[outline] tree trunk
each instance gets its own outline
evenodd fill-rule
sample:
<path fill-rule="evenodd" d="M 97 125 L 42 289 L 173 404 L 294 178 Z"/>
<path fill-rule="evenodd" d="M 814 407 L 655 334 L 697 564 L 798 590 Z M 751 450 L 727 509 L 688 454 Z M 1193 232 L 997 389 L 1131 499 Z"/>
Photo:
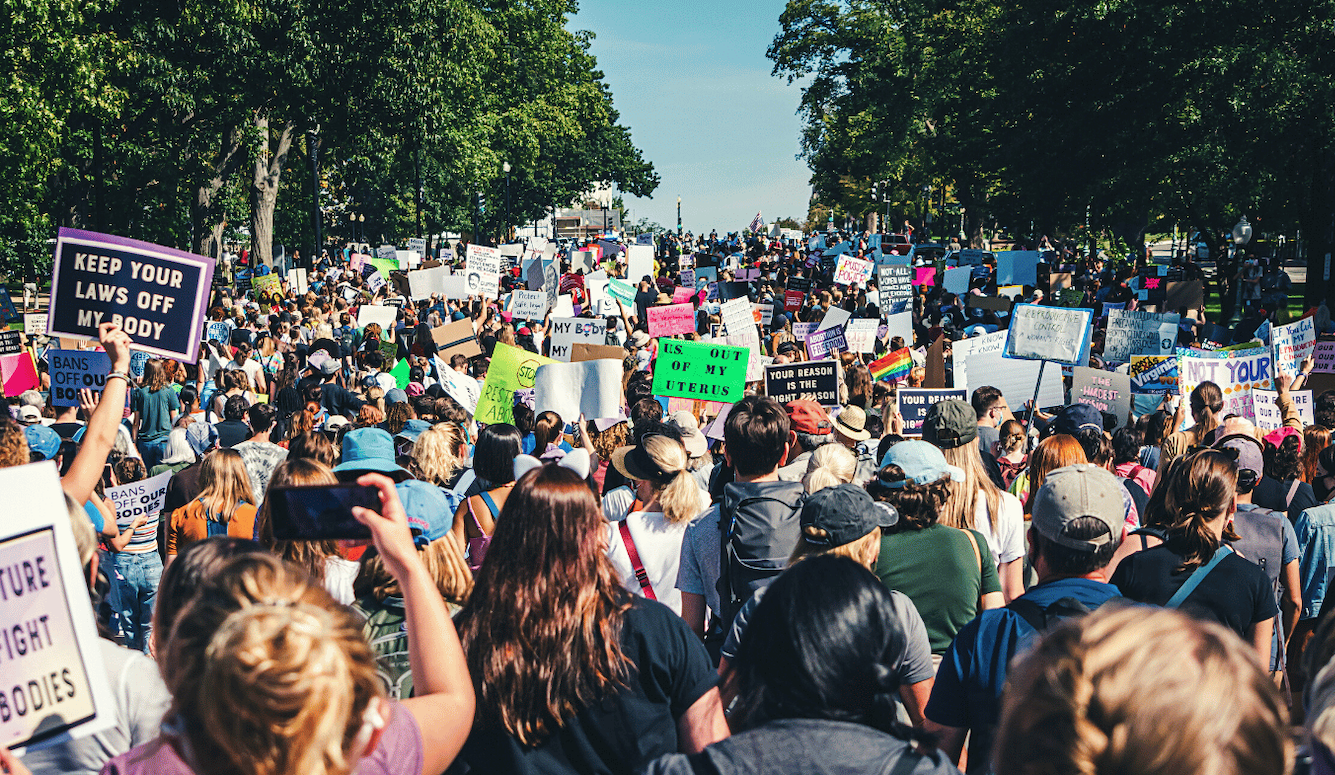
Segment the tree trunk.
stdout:
<path fill-rule="evenodd" d="M 209 166 L 214 175 L 207 181 L 196 188 L 192 204 L 192 248 L 196 254 L 221 258 L 221 239 L 224 224 L 216 212 L 215 199 L 239 159 L 240 143 L 240 132 L 234 128 L 226 133 L 221 140 L 219 149 Z"/>
<path fill-rule="evenodd" d="M 273 266 L 273 220 L 277 195 L 286 158 L 291 148 L 296 124 L 287 120 L 276 133 L 270 129 L 268 116 L 262 113 L 255 113 L 254 123 L 260 138 L 260 144 L 255 156 L 250 194 L 251 212 L 252 266 L 262 263 L 267 266 Z"/>

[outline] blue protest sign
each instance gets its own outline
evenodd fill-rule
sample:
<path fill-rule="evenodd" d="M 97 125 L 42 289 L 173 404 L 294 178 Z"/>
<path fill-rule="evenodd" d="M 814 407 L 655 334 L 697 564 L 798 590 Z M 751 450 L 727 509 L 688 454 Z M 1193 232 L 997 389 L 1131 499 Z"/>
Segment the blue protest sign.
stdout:
<path fill-rule="evenodd" d="M 64 350 L 47 350 L 47 356 L 51 385 L 51 405 L 66 407 L 79 405 L 78 390 L 87 388 L 98 394 L 104 388 L 106 375 L 110 370 L 110 360 L 106 352 L 96 351 Z"/>

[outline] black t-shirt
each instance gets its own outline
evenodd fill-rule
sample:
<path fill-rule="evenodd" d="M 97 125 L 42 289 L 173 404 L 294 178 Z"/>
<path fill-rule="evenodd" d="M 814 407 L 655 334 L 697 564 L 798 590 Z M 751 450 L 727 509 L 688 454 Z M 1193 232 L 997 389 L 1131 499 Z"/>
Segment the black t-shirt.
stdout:
<path fill-rule="evenodd" d="M 1253 503 L 1261 507 L 1289 515 L 1290 520 L 1296 520 L 1303 510 L 1317 506 L 1319 502 L 1311 484 L 1299 481 L 1291 502 L 1288 496 L 1294 480 L 1281 482 L 1264 475 L 1253 491 Z"/>
<path fill-rule="evenodd" d="M 622 649 L 633 665 L 630 685 L 566 720 L 562 728 L 536 748 L 526 748 L 500 729 L 474 729 L 450 772 L 501 775 L 536 773 L 635 773 L 656 758 L 678 750 L 677 721 L 694 703 L 715 686 L 717 678 L 702 643 L 679 617 L 664 605 L 636 596 L 622 618 Z"/>
<path fill-rule="evenodd" d="M 1180 606 L 1182 611 L 1203 619 L 1217 621 L 1245 638 L 1252 625 L 1276 616 L 1278 612 L 1274 592 L 1264 571 L 1257 565 L 1231 552 L 1214 568 Z M 1166 604 L 1191 575 L 1194 569 L 1176 572 L 1184 557 L 1173 550 L 1173 542 L 1131 554 L 1120 563 L 1111 580 L 1126 598 L 1134 601 L 1159 605 Z"/>
<path fill-rule="evenodd" d="M 215 424 L 219 439 L 219 446 L 223 448 L 230 448 L 243 441 L 251 435 L 249 426 L 243 420 L 225 420 Z"/>
<path fill-rule="evenodd" d="M 364 403 L 357 396 L 341 386 L 333 382 L 326 382 L 321 389 L 321 403 L 330 416 L 339 415 L 352 419 Z"/>
<path fill-rule="evenodd" d="M 49 427 L 59 435 L 64 440 L 72 440 L 75 434 L 85 427 L 83 423 L 75 422 L 66 422 L 62 423 L 54 423 Z"/>

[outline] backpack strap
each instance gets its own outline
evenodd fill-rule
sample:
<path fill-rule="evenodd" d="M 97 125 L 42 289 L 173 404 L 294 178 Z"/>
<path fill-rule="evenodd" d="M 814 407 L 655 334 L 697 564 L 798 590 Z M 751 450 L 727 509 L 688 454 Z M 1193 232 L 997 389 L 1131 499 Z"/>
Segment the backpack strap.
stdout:
<path fill-rule="evenodd" d="M 980 574 L 980 582 L 981 584 L 982 564 L 982 560 L 978 544 L 972 532 L 967 529 L 963 529 L 963 530 L 971 545 Z"/>
<path fill-rule="evenodd" d="M 1232 554 L 1233 550 L 1226 545 L 1221 545 L 1211 560 L 1207 563 L 1198 567 L 1175 594 L 1166 602 L 1165 607 L 1172 609 L 1178 608 L 1209 574 L 1228 554 Z"/>
<path fill-rule="evenodd" d="M 1294 479 L 1287 493 L 1285 505 L 1286 509 L 1290 507 L 1301 482 L 1301 479 Z"/>
<path fill-rule="evenodd" d="M 622 520 L 618 524 L 620 534 L 629 558 L 637 581 L 645 597 L 651 600 L 657 600 L 646 570 L 643 565 L 631 534 L 627 520 Z"/>
<path fill-rule="evenodd" d="M 499 515 L 499 509 L 489 493 L 484 491 L 485 492 L 480 493 L 480 497 L 483 501 L 490 511 L 494 521 Z"/>
<path fill-rule="evenodd" d="M 1043 632 L 1046 628 L 1047 618 L 1045 609 L 1034 602 L 1023 597 L 1019 597 L 1007 604 L 1006 608 L 1019 616 L 1037 632 Z"/>

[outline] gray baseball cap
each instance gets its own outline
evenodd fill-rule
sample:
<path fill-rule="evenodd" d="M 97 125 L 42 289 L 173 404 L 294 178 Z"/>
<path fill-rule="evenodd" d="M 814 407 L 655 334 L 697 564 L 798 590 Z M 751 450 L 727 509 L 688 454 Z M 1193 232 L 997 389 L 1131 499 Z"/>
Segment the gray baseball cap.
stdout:
<path fill-rule="evenodd" d="M 1093 552 L 1112 541 L 1114 545 L 1120 542 L 1126 515 L 1122 489 L 1116 478 L 1102 467 L 1086 463 L 1062 467 L 1049 473 L 1034 499 L 1032 525 L 1044 537 L 1062 546 L 1081 551 Z M 1096 519 L 1106 525 L 1107 533 L 1091 538 L 1074 538 L 1069 535 L 1071 524 L 1084 517 Z"/>

